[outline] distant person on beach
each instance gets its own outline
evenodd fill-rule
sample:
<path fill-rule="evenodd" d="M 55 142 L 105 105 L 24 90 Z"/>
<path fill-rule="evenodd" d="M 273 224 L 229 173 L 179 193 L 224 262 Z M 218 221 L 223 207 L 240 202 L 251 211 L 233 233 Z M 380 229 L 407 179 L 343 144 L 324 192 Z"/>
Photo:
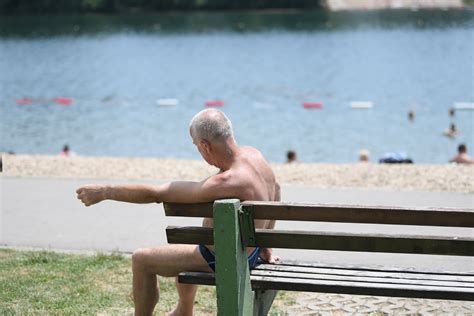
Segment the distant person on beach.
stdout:
<path fill-rule="evenodd" d="M 390 153 L 386 153 L 379 159 L 379 163 L 396 164 L 400 164 L 398 163 L 405 164 L 410 164 L 414 163 L 412 159 L 408 157 L 406 153 L 404 152 L 388 152 Z"/>
<path fill-rule="evenodd" d="M 3 154 L 1 154 L 0 157 L 0 172 L 3 172 Z M 7 154 L 10 155 L 15 155 L 15 152 L 11 151 L 8 151 Z"/>
<path fill-rule="evenodd" d="M 232 124 L 222 111 L 215 109 L 206 109 L 195 115 L 190 124 L 190 135 L 201 156 L 207 163 L 221 169 L 218 173 L 199 182 L 177 181 L 160 185 L 138 184 L 112 185 L 90 184 L 77 189 L 77 196 L 87 207 L 105 200 L 111 200 L 134 203 L 160 203 L 164 202 L 185 203 L 203 203 L 225 198 L 236 198 L 241 200 L 280 201 L 280 188 L 268 163 L 256 148 L 238 146 L 233 135 Z M 175 277 L 182 271 L 199 271 L 210 272 L 214 270 L 215 258 L 211 247 L 203 245 L 165 245 L 160 247 L 139 249 L 134 252 L 132 258 L 133 286 L 133 295 L 136 315 L 151 315 L 159 299 L 159 286 L 157 282 L 157 275 L 165 277 Z M 177 306 L 169 315 L 192 315 L 197 287 L 196 285 L 176 283 L 179 299 Z M 247 248 L 250 268 L 255 267 L 259 256 L 264 262 L 275 263 L 280 259 L 272 255 L 272 250 L 268 248 Z M 273 229 L 275 224 L 274 220 L 255 220 L 255 227 Z M 203 226 L 212 227 L 214 221 L 210 218 L 204 218 Z"/>
<path fill-rule="evenodd" d="M 369 151 L 365 149 L 361 149 L 359 152 L 359 162 L 369 162 L 370 154 L 370 152 Z"/>
<path fill-rule="evenodd" d="M 467 148 L 465 144 L 460 144 L 458 147 L 458 154 L 449 161 L 449 162 L 453 163 L 468 164 L 474 164 L 474 159 L 470 158 L 467 153 Z"/>
<path fill-rule="evenodd" d="M 297 161 L 297 156 L 295 151 L 291 150 L 287 152 L 287 161 L 285 162 L 289 163 L 292 163 Z"/>
<path fill-rule="evenodd" d="M 64 157 L 75 156 L 75 152 L 71 151 L 68 145 L 66 143 L 63 147 L 63 148 L 59 155 Z"/>
<path fill-rule="evenodd" d="M 445 136 L 453 138 L 457 136 L 458 135 L 458 131 L 455 124 L 453 122 L 450 126 L 450 128 L 444 132 L 444 134 Z"/>

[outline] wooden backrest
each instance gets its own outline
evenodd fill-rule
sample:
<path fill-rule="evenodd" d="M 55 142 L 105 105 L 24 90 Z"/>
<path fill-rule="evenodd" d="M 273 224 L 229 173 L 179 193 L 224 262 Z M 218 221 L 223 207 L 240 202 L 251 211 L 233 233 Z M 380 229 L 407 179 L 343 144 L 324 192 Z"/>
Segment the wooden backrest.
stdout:
<path fill-rule="evenodd" d="M 376 207 L 310 204 L 271 202 L 261 202 L 247 201 L 240 204 L 241 233 L 245 246 L 254 246 L 295 249 L 309 249 L 351 251 L 378 252 L 474 256 L 474 238 L 453 236 L 402 235 L 386 234 L 300 231 L 291 231 L 255 229 L 251 223 L 255 219 L 269 219 L 280 220 L 358 223 L 431 226 L 474 227 L 474 209 L 422 208 Z M 212 228 L 194 227 L 167 227 L 168 243 L 214 244 Z M 205 217 L 213 217 L 213 203 L 193 204 L 184 204 L 164 203 L 166 216 Z"/>
<path fill-rule="evenodd" d="M 474 209 L 432 208 L 421 208 L 362 206 L 293 203 L 250 201 L 241 202 L 242 209 L 251 211 L 254 219 L 286 220 L 295 221 L 309 221 L 332 222 L 359 223 L 386 224 L 429 226 L 474 227 Z M 165 215 L 170 216 L 197 217 L 213 218 L 213 203 L 190 204 L 164 203 Z"/>

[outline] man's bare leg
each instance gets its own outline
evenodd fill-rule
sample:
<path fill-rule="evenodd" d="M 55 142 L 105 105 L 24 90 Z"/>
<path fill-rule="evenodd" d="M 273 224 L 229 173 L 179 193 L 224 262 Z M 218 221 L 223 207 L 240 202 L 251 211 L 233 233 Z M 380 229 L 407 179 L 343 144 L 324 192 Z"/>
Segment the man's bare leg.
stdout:
<path fill-rule="evenodd" d="M 133 298 L 135 306 L 135 315 L 152 315 L 154 308 L 157 303 L 159 299 L 159 287 L 157 283 L 157 278 L 156 274 L 147 272 L 141 264 L 136 262 L 139 260 L 134 260 L 132 256 L 133 287 Z"/>
<path fill-rule="evenodd" d="M 168 245 L 155 248 L 137 249 L 132 256 L 133 284 L 133 294 L 135 305 L 135 315 L 151 315 L 155 306 L 159 299 L 159 287 L 157 283 L 156 275 L 167 277 L 177 276 L 180 272 L 189 270 L 210 272 L 211 271 L 206 262 L 202 257 L 197 246 L 193 245 Z M 186 308 L 192 312 L 196 288 L 178 285 L 178 292 L 180 299 L 177 307 L 173 312 L 178 312 L 178 308 Z"/>
<path fill-rule="evenodd" d="M 175 282 L 179 297 L 179 301 L 178 304 L 174 310 L 167 315 L 170 316 L 192 316 L 196 293 L 197 293 L 197 285 L 191 284 L 185 284 L 179 283 L 176 277 Z"/>

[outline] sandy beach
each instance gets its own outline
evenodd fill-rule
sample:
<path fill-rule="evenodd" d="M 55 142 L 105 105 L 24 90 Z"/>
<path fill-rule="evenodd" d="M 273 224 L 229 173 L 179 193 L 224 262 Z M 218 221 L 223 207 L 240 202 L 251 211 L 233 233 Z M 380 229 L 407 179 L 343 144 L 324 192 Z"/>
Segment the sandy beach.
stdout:
<path fill-rule="evenodd" d="M 273 163 L 272 166 L 280 183 L 285 184 L 299 184 L 321 188 L 337 187 L 342 188 L 384 188 L 405 191 L 440 191 L 474 193 L 474 166 L 450 164 L 428 165 L 394 165 L 370 163 L 338 164 L 303 163 L 285 164 L 277 164 Z M 179 180 L 200 180 L 214 173 L 218 170 L 202 161 L 173 159 L 132 158 L 90 157 L 79 156 L 69 157 L 34 155 L 14 155 L 2 154 L 3 162 L 3 175 L 9 177 L 71 178 L 82 179 Z"/>

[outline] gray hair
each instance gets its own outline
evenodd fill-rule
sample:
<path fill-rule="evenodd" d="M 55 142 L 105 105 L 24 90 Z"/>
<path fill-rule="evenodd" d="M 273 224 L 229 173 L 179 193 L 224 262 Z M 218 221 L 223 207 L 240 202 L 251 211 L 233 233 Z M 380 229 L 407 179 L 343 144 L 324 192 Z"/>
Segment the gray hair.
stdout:
<path fill-rule="evenodd" d="M 205 139 L 211 142 L 218 142 L 223 141 L 233 136 L 233 131 L 231 122 L 223 112 L 215 109 L 207 109 L 201 111 L 194 116 L 190 123 L 190 130 L 193 137 L 197 137 L 199 139 Z"/>

